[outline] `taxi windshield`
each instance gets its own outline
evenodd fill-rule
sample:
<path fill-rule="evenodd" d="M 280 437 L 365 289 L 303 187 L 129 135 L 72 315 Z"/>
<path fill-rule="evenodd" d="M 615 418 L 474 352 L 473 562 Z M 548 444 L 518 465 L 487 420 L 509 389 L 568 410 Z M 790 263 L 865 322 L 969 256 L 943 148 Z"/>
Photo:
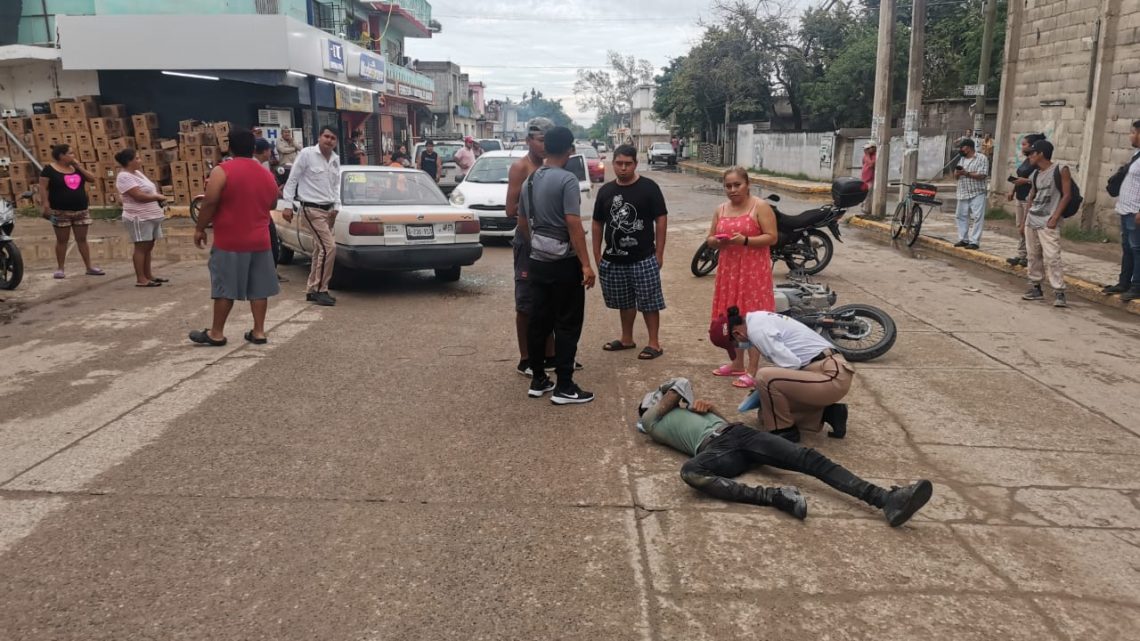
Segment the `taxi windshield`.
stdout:
<path fill-rule="evenodd" d="M 448 205 L 448 201 L 431 178 L 422 172 L 361 170 L 342 172 L 341 201 L 344 206 L 365 205 L 391 206 L 396 205 Z"/>

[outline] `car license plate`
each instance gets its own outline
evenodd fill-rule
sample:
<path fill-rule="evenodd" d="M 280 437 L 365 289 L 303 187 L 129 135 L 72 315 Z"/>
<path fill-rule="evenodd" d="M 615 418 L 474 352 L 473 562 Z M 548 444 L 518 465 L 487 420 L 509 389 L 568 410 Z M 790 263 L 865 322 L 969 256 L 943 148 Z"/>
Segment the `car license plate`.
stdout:
<path fill-rule="evenodd" d="M 434 230 L 433 225 L 406 225 L 406 236 L 408 240 L 421 241 L 434 239 Z"/>

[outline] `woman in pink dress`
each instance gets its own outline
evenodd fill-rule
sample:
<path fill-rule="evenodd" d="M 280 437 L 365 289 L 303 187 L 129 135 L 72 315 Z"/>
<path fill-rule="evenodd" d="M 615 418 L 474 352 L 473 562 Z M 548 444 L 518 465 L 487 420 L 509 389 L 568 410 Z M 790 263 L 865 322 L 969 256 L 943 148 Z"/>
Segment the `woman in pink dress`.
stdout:
<path fill-rule="evenodd" d="M 742 316 L 753 311 L 774 311 L 774 293 L 770 247 L 777 242 L 778 233 L 775 213 L 765 201 L 751 194 L 748 172 L 742 167 L 736 166 L 724 171 L 723 182 L 728 201 L 717 207 L 707 241 L 708 247 L 720 249 L 712 311 L 712 319 L 725 314 L 729 307 L 738 307 Z M 749 358 L 748 369 L 744 370 L 744 350 L 737 350 L 737 357 L 732 363 L 721 366 L 712 373 L 717 376 L 738 376 L 733 386 L 752 389 L 760 357 L 758 349 L 748 349 Z"/>

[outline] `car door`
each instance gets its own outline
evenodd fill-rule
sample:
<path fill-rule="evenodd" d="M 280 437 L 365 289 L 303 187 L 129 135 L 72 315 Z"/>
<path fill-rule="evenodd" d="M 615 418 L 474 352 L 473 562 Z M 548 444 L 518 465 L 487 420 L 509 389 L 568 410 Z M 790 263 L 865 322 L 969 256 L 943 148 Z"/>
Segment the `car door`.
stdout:
<path fill-rule="evenodd" d="M 564 169 L 574 174 L 579 181 L 580 191 L 589 192 L 592 185 L 589 179 L 585 158 L 579 154 L 575 154 L 570 157 Z"/>

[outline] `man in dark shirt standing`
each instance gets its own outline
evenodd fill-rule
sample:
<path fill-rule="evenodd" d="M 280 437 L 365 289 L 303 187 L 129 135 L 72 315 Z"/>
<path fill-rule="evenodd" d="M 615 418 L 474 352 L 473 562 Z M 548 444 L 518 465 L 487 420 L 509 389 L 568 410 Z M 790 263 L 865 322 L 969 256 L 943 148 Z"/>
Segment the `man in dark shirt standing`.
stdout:
<path fill-rule="evenodd" d="M 1024 225 L 1029 205 L 1027 199 L 1031 189 L 1030 176 L 1035 170 L 1034 164 L 1029 160 L 1030 149 L 1035 142 L 1046 139 L 1043 134 L 1029 134 L 1022 139 L 1021 148 L 1024 157 L 1023 161 L 1016 171 L 1016 176 L 1011 181 L 1014 186 L 1007 199 L 1011 201 L 1016 200 L 1016 223 L 1018 230 Z M 1006 260 L 1009 265 L 1027 267 L 1028 265 L 1026 240 L 1024 236 L 1020 236 L 1017 255 Z"/>
<path fill-rule="evenodd" d="M 439 174 L 439 161 L 438 154 L 434 149 L 434 141 L 428 140 L 425 144 L 425 150 L 421 152 L 420 157 L 417 162 L 417 167 L 426 173 L 438 184 L 440 179 Z"/>
<path fill-rule="evenodd" d="M 541 398 L 546 392 L 553 391 L 551 402 L 557 405 L 589 403 L 595 395 L 578 387 L 573 380 L 576 351 L 584 319 L 585 289 L 594 287 L 595 279 L 581 222 L 581 206 L 578 178 L 564 168 L 574 150 L 574 135 L 567 127 L 554 127 L 545 134 L 546 159 L 543 166 L 527 179 L 520 198 L 520 229 L 525 229 L 530 240 L 530 265 L 528 280 L 532 300 L 528 328 L 528 347 L 532 376 L 528 397 Z M 550 333 L 554 334 L 556 386 L 545 373 L 544 346 Z"/>
<path fill-rule="evenodd" d="M 649 342 L 639 355 L 639 359 L 651 360 L 664 354 L 659 341 L 660 313 L 665 307 L 660 275 L 667 234 L 667 209 L 662 192 L 655 182 L 637 174 L 637 150 L 631 146 L 621 145 L 614 151 L 612 163 L 617 179 L 601 187 L 595 201 L 592 226 L 594 254 L 606 306 L 620 311 L 622 332 L 620 338 L 602 346 L 608 352 L 635 348 L 633 328 L 637 312 L 641 312 L 645 320 Z M 602 252 L 603 237 L 606 247 Z"/>

